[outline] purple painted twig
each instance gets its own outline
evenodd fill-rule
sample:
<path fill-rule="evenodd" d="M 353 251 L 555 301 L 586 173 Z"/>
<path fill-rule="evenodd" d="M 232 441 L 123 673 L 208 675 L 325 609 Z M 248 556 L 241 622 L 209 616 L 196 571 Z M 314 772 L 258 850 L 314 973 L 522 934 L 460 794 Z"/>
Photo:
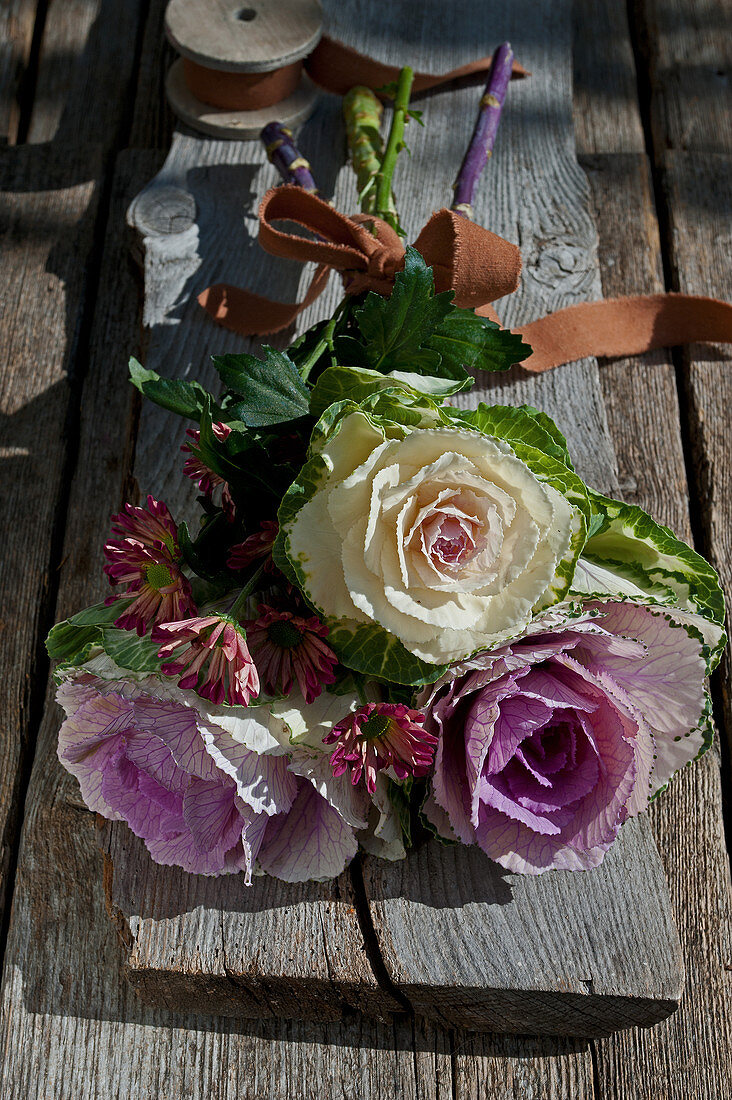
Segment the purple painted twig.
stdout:
<path fill-rule="evenodd" d="M 453 187 L 454 195 L 451 209 L 468 218 L 472 218 L 472 204 L 478 180 L 492 152 L 507 91 L 511 77 L 514 56 L 510 44 L 506 42 L 497 48 L 493 55 L 488 81 L 480 103 L 479 115 L 467 150 Z"/>
<path fill-rule="evenodd" d="M 318 190 L 310 170 L 310 164 L 297 148 L 293 140 L 292 132 L 282 124 L 275 121 L 266 125 L 261 132 L 260 136 L 270 161 L 277 169 L 285 182 L 297 185 L 309 192 L 317 194 Z"/>

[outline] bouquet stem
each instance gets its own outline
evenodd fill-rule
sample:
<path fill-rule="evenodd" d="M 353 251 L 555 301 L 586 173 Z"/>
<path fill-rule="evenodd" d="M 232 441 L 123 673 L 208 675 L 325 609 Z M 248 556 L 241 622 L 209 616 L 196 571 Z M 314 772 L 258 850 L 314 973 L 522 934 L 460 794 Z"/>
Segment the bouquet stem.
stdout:
<path fill-rule="evenodd" d="M 376 204 L 376 180 L 381 168 L 383 145 L 380 134 L 380 126 L 383 113 L 383 105 L 376 95 L 366 86 L 355 86 L 344 96 L 343 109 L 350 160 L 356 176 L 361 212 L 373 214 Z M 393 196 L 389 194 L 392 212 L 396 213 Z"/>
<path fill-rule="evenodd" d="M 494 51 L 489 77 L 480 104 L 479 115 L 470 142 L 453 187 L 454 195 L 451 209 L 472 220 L 472 203 L 478 181 L 492 152 L 511 75 L 514 56 L 510 44 L 505 42 Z"/>
<path fill-rule="evenodd" d="M 397 216 L 393 210 L 392 189 L 392 179 L 398 155 L 404 144 L 404 132 L 408 114 L 408 106 L 414 75 L 413 70 L 408 66 L 401 69 L 398 80 L 394 104 L 392 121 L 384 155 L 376 181 L 375 205 L 372 212 L 393 227 L 396 231 L 400 229 Z"/>
<path fill-rule="evenodd" d="M 260 137 L 264 145 L 269 160 L 277 169 L 285 182 L 297 185 L 309 192 L 317 194 L 318 190 L 311 172 L 310 164 L 300 152 L 294 142 L 292 132 L 282 124 L 276 121 L 266 125 L 261 132 Z"/>

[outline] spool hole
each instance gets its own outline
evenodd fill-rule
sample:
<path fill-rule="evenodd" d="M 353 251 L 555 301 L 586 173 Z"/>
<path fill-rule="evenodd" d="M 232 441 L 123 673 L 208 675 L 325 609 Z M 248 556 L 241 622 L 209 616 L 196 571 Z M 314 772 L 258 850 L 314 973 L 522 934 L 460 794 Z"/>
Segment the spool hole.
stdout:
<path fill-rule="evenodd" d="M 255 9 L 251 7 L 244 7 L 237 12 L 236 17 L 239 21 L 250 22 L 256 18 L 257 13 Z"/>

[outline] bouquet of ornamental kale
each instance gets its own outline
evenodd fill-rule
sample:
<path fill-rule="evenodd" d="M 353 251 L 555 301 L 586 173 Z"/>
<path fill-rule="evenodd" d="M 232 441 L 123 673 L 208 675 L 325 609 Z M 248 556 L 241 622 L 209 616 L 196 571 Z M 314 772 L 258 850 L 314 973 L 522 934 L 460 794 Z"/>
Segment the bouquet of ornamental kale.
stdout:
<path fill-rule="evenodd" d="M 360 849 L 396 861 L 424 837 L 475 845 L 509 870 L 530 874 L 597 867 L 627 818 L 642 812 L 677 769 L 702 753 L 712 740 L 707 677 L 723 650 L 723 600 L 716 573 L 695 552 L 638 508 L 601 497 L 578 478 L 560 430 L 546 415 L 526 406 L 457 407 L 450 400 L 474 383 L 467 369 L 505 369 L 530 354 L 521 338 L 434 291 L 432 269 L 409 247 L 389 298 L 372 292 L 347 297 L 334 316 L 306 333 L 284 353 L 265 347 L 263 359 L 242 353 L 213 359 L 223 390 L 214 396 L 195 383 L 165 380 L 132 362 L 132 380 L 146 397 L 194 422 L 184 437 L 181 473 L 200 487 L 201 524 L 192 531 L 152 496 L 114 516 L 105 554 L 110 597 L 52 628 L 47 647 L 57 663 L 58 699 L 67 715 L 60 732 L 59 758 L 78 779 L 85 804 L 108 819 L 125 821 L 157 862 L 208 875 L 265 873 L 292 882 L 338 876 Z"/>

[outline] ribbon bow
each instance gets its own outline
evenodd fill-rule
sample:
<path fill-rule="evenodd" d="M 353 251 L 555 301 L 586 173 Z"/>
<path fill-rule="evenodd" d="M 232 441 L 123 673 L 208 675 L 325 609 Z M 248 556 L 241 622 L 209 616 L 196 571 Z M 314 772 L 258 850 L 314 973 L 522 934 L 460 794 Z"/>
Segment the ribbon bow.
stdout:
<path fill-rule="evenodd" d="M 405 250 L 399 236 L 387 223 L 372 215 L 345 216 L 316 196 L 290 184 L 267 191 L 259 210 L 259 242 L 268 253 L 285 258 L 319 263 L 308 290 L 301 303 L 281 303 L 224 283 L 210 286 L 197 300 L 220 325 L 244 335 L 268 335 L 288 327 L 324 290 L 331 268 L 341 273 L 346 293 L 357 294 L 369 289 L 388 297 L 396 274 L 404 265 Z M 533 347 L 533 354 L 521 364 L 524 369 L 537 373 L 587 356 L 608 357 L 634 355 L 653 348 L 699 341 L 732 342 L 732 304 L 711 298 L 671 293 L 604 300 L 572 306 L 515 329 Z M 491 303 L 517 289 L 522 266 L 518 247 L 447 208 L 434 213 L 415 241 L 415 247 L 433 269 L 437 293 L 453 289 L 455 304 L 498 322 Z M 276 228 L 274 223 L 285 220 L 299 225 L 313 236 L 305 237 Z"/>

